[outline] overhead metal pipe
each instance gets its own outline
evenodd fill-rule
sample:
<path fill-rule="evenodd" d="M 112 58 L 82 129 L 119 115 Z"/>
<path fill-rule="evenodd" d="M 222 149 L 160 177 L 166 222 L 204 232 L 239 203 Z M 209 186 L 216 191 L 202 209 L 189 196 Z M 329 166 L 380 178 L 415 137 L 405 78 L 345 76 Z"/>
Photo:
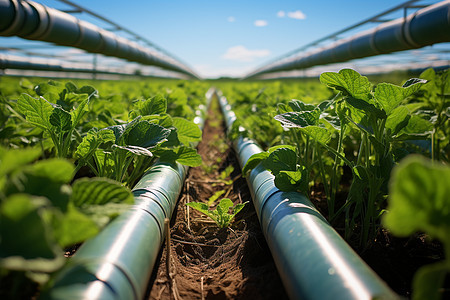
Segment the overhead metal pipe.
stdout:
<path fill-rule="evenodd" d="M 0 70 L 12 69 L 19 70 L 33 70 L 38 71 L 61 72 L 91 73 L 132 76 L 145 76 L 166 77 L 184 79 L 190 78 L 185 74 L 177 72 L 165 72 L 168 74 L 158 76 L 156 73 L 151 75 L 140 72 L 140 75 L 136 75 L 135 70 L 127 70 L 109 67 L 106 68 L 102 67 L 88 67 L 84 64 L 72 62 L 51 61 L 44 59 L 31 59 L 28 57 L 4 55 L 0 55 Z"/>
<path fill-rule="evenodd" d="M 341 40 L 328 46 L 313 51 L 302 55 L 292 56 L 267 65 L 252 72 L 245 77 L 250 78 L 267 73 L 303 69 L 319 65 L 349 61 L 349 60 L 406 50 L 415 49 L 443 42 L 450 42 L 450 0 L 446 0 L 419 10 L 405 18 L 401 18 L 388 22 L 382 24 L 376 27 Z"/>
<path fill-rule="evenodd" d="M 288 294 L 291 299 L 319 300 L 326 299 L 358 300 L 365 299 L 400 299 L 397 295 L 380 279 L 340 236 L 317 210 L 307 197 L 297 192 L 282 192 L 274 185 L 274 176 L 260 164 L 249 175 L 247 179 L 258 218 L 281 278 Z M 239 137 L 233 143 L 242 168 L 252 155 L 262 152 L 261 148 L 254 142 L 247 138 Z M 236 117 L 225 97 L 219 95 L 219 101 L 228 129 L 230 129 Z"/>
<path fill-rule="evenodd" d="M 71 15 L 32 1 L 6 0 L 0 0 L 0 36 L 18 36 L 26 39 L 50 42 L 58 45 L 74 47 L 93 53 L 101 53 L 108 56 L 113 56 L 123 58 L 133 62 L 137 62 L 146 65 L 154 65 L 169 70 L 183 73 L 198 79 L 198 75 L 186 66 L 178 61 L 157 51 L 153 51 L 127 39 L 120 37 L 113 33 L 100 28 L 90 23 L 78 19 Z"/>

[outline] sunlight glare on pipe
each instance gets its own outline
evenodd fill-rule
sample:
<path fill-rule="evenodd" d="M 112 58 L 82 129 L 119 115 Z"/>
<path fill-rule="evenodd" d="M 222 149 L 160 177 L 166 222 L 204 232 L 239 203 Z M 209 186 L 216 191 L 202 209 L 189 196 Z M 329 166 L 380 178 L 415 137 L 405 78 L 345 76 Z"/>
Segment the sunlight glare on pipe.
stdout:
<path fill-rule="evenodd" d="M 131 218 L 131 219 L 118 236 L 115 240 L 114 244 L 111 246 L 110 250 L 106 256 L 107 261 L 116 261 L 121 254 L 122 254 L 123 250 L 127 245 L 126 241 L 132 236 L 132 233 L 137 226 L 140 220 L 139 216 L 134 218 Z"/>
<path fill-rule="evenodd" d="M 87 299 L 99 299 L 102 293 L 105 283 L 101 281 L 93 281 L 89 286 L 89 287 L 84 294 L 84 296 L 85 294 Z"/>
<path fill-rule="evenodd" d="M 333 266 L 328 269 L 328 274 L 335 276 L 336 275 L 341 276 L 346 285 L 350 290 L 353 295 L 358 299 L 371 299 L 371 294 L 364 286 L 352 269 L 348 265 L 342 257 L 328 240 L 316 223 L 317 223 L 317 218 L 310 215 L 304 214 L 302 219 L 305 221 L 306 225 L 309 229 L 322 250 L 326 255 L 327 258 L 329 258 L 330 262 Z"/>

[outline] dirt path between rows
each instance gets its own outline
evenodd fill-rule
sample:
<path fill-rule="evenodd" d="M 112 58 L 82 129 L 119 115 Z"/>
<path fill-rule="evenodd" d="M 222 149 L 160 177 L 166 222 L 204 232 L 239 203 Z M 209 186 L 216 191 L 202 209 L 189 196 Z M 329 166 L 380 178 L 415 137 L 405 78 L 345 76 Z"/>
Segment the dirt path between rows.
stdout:
<path fill-rule="evenodd" d="M 203 159 L 203 166 L 190 169 L 177 207 L 170 223 L 170 254 L 171 258 L 170 271 L 172 279 L 168 276 L 166 266 L 166 250 L 164 246 L 154 268 L 147 293 L 146 299 L 288 299 L 260 227 L 258 220 L 245 179 L 241 177 L 239 164 L 230 145 L 226 140 L 224 122 L 217 103 L 213 100 L 205 125 L 202 142 L 198 146 L 198 151 Z M 237 203 L 249 202 L 237 216 L 231 228 L 220 230 L 211 220 L 190 207 L 189 212 L 185 203 L 193 201 L 206 202 L 215 192 L 224 191 L 219 198 L 226 197 Z"/>

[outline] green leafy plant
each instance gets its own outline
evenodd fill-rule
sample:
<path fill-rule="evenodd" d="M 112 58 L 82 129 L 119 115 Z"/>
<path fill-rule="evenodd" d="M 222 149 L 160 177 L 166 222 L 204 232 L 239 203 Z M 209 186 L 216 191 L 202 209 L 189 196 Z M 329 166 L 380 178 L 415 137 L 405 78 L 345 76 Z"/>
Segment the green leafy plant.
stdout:
<path fill-rule="evenodd" d="M 43 283 L 49 279 L 48 275 L 61 267 L 65 262 L 62 248 L 79 243 L 97 234 L 101 228 L 118 215 L 129 208 L 134 199 L 130 191 L 119 183 L 105 178 L 81 178 L 76 180 L 70 185 L 73 179 L 74 165 L 65 159 L 57 158 L 35 161 L 41 154 L 41 150 L 32 148 L 18 149 L 8 149 L 0 147 L 0 277 L 15 272 L 22 272 L 33 280 Z"/>
<path fill-rule="evenodd" d="M 109 126 L 101 130 L 91 129 L 83 139 L 76 151 L 76 156 L 79 160 L 79 168 L 87 164 L 97 176 L 105 176 L 120 181 L 126 181 L 130 187 L 153 163 L 158 156 L 161 161 L 176 162 L 190 166 L 198 166 L 201 162 L 201 158 L 189 143 L 200 141 L 201 137 L 201 131 L 195 123 L 182 118 L 172 117 L 166 113 L 167 105 L 166 99 L 160 96 L 157 96 L 135 103 L 136 109 L 129 114 L 137 117 L 132 121 L 125 124 Z M 128 174 L 130 165 L 133 170 Z"/>
<path fill-rule="evenodd" d="M 353 174 L 353 180 L 346 203 L 341 210 L 346 210 L 346 237 L 350 236 L 358 218 L 361 220 L 361 228 L 360 245 L 365 245 L 367 241 L 374 236 L 383 207 L 383 203 L 387 192 L 386 188 L 394 162 L 392 148 L 394 143 L 407 140 L 425 139 L 430 135 L 421 124 L 427 125 L 425 120 L 411 115 L 406 107 L 401 105 L 406 98 L 419 90 L 426 80 L 418 79 L 410 79 L 401 86 L 385 83 L 378 84 L 372 93 L 370 83 L 367 78 L 350 69 L 343 69 L 339 73 L 329 72 L 323 73 L 320 78 L 321 82 L 339 91 L 342 96 L 336 100 L 336 110 L 341 126 L 353 126 L 360 132 L 361 140 L 356 162 L 351 162 L 338 155 L 338 151 L 326 148 L 332 153 L 343 160 L 351 169 Z M 417 127 L 421 127 L 419 131 Z"/>
<path fill-rule="evenodd" d="M 450 160 L 449 156 L 450 138 L 448 134 L 450 130 L 450 69 L 437 73 L 431 67 L 420 74 L 420 78 L 430 81 L 415 97 L 419 102 L 420 108 L 416 113 L 428 118 L 433 125 L 431 144 L 431 157 L 435 160 L 442 160 L 448 163 Z"/>
<path fill-rule="evenodd" d="M 279 113 L 274 117 L 288 133 L 283 139 L 293 146 L 272 147 L 266 152 L 256 154 L 250 158 L 244 168 L 244 174 L 255 167 L 260 163 L 274 174 L 276 187 L 286 191 L 299 190 L 307 194 L 311 176 L 321 180 L 327 198 L 329 219 L 333 221 L 338 216 L 345 212 L 345 236 L 349 240 L 356 230 L 360 230 L 359 244 L 363 246 L 375 235 L 384 206 L 391 169 L 400 155 L 394 155 L 395 151 L 401 150 L 400 144 L 410 140 L 428 139 L 431 132 L 431 123 L 417 115 L 412 114 L 407 106 L 403 104 L 405 100 L 419 90 L 427 81 L 422 79 L 410 79 L 402 86 L 385 83 L 380 83 L 373 89 L 368 79 L 351 69 L 343 69 L 337 73 L 328 71 L 320 76 L 320 81 L 338 92 L 331 100 L 326 100 L 315 105 L 296 100 L 276 105 Z M 353 177 L 344 206 L 336 208 L 335 202 L 343 164 L 351 170 Z M 346 138 L 359 142 L 359 146 L 355 147 L 353 152 L 346 150 L 344 142 Z"/>
<path fill-rule="evenodd" d="M 450 173 L 450 166 L 435 163 L 421 156 L 412 155 L 403 160 L 399 165 L 394 168 L 392 177 L 390 181 L 390 189 L 387 212 L 383 218 L 383 223 L 394 235 L 405 237 L 419 231 L 424 232 L 433 238 L 440 240 L 444 246 L 445 254 L 444 261 L 421 267 L 414 276 L 413 283 L 413 299 L 441 299 L 439 288 L 443 285 L 446 274 L 450 273 L 450 196 L 450 187 L 449 183 Z"/>
<path fill-rule="evenodd" d="M 274 146 L 266 152 L 262 152 L 251 156 L 243 168 L 242 173 L 245 175 L 252 169 L 261 163 L 267 170 L 270 170 L 275 177 L 274 182 L 279 189 L 285 191 L 307 191 L 308 182 L 306 168 L 297 163 L 297 155 L 293 146 Z"/>
<path fill-rule="evenodd" d="M 27 94 L 22 94 L 18 99 L 17 104 L 19 111 L 25 115 L 28 122 L 33 125 L 41 129 L 46 135 L 50 137 L 56 150 L 56 156 L 64 158 L 71 156 L 70 149 L 72 140 L 81 134 L 77 130 L 78 125 L 87 112 L 90 99 L 98 93 L 94 88 L 86 86 L 79 89 L 72 83 L 67 83 L 63 88 L 59 83 L 51 81 L 47 84 L 38 85 L 36 88 L 39 98 L 35 98 Z"/>
<path fill-rule="evenodd" d="M 230 226 L 232 221 L 238 212 L 241 211 L 248 202 L 236 204 L 236 205 L 228 198 L 222 198 L 219 203 L 215 209 L 211 209 L 206 203 L 196 202 L 190 202 L 185 204 L 195 209 L 204 214 L 210 218 L 216 223 L 219 228 L 224 228 Z"/>

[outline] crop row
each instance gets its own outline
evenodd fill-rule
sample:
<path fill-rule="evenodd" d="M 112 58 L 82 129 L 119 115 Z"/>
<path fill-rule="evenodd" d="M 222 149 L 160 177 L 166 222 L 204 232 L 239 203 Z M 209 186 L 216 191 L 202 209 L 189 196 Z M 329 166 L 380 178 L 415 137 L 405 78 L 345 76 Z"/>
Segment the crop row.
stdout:
<path fill-rule="evenodd" d="M 327 72 L 320 75 L 320 81 L 325 89 L 305 85 L 305 89 L 318 92 L 315 99 L 293 97 L 277 86 L 269 92 L 263 88 L 261 83 L 221 86 L 237 117 L 230 136 L 247 136 L 258 141 L 267 151 L 253 155 L 243 168 L 243 175 L 261 164 L 273 173 L 275 185 L 282 191 L 300 191 L 309 196 L 320 193 L 325 194 L 326 206 L 322 210 L 332 224 L 343 229 L 342 234 L 349 243 L 361 251 L 370 247 L 383 226 L 396 235 L 405 236 L 421 231 L 441 241 L 446 252 L 446 261 L 424 267 L 417 273 L 414 285 L 416 298 L 436 296 L 448 270 L 450 242 L 448 234 L 450 216 L 449 185 L 449 149 L 450 83 L 449 70 L 437 75 L 431 68 L 423 72 L 420 77 L 408 80 L 401 86 L 387 83 L 371 84 L 367 78 L 350 69 L 343 69 L 337 73 Z"/>
<path fill-rule="evenodd" d="M 254 82 L 215 82 L 228 99 L 237 117 L 230 132 L 231 139 L 241 136 L 253 138 L 266 150 L 251 157 L 243 169 L 244 175 L 261 164 L 273 173 L 275 186 L 282 191 L 299 191 L 310 197 L 323 193 L 326 205 L 320 208 L 331 224 L 343 228 L 342 234 L 352 246 L 361 250 L 369 248 L 383 226 L 399 236 L 406 236 L 420 230 L 441 241 L 446 252 L 446 261 L 422 268 L 416 275 L 416 297 L 435 295 L 449 270 L 450 242 L 448 234 L 450 216 L 449 189 L 449 151 L 450 79 L 448 70 L 439 74 L 430 69 L 400 86 L 387 83 L 374 84 L 353 70 L 343 69 L 339 73 L 329 72 L 321 74 L 320 81 Z M 65 264 L 64 250 L 97 234 L 102 228 L 134 203 L 130 189 L 156 161 L 196 166 L 201 165 L 201 159 L 192 145 L 201 139 L 201 132 L 194 119 L 202 117 L 208 83 L 164 80 L 121 82 L 95 82 L 95 88 L 85 81 L 69 82 L 46 81 L 36 84 L 29 80 L 5 77 L 0 80 L 0 276 L 3 284 L 31 281 L 49 285 L 50 275 Z M 189 203 L 195 208 L 210 216 L 221 226 L 226 226 L 243 206 L 235 207 L 232 214 L 226 214 L 232 204 L 224 202 L 217 207 L 217 213 L 201 203 Z M 24 291 L 22 284 L 9 291 L 14 297 Z"/>
<path fill-rule="evenodd" d="M 138 82 L 118 82 L 113 85 L 98 82 L 97 89 L 82 82 L 78 83 L 51 81 L 35 84 L 26 79 L 2 78 L 0 85 L 1 96 L 0 111 L 0 234 L 1 238 L 0 265 L 3 291 L 8 290 L 10 297 L 24 296 L 31 280 L 45 286 L 49 282 L 50 274 L 61 268 L 66 261 L 63 250 L 82 242 L 94 236 L 109 222 L 130 207 L 134 202 L 130 189 L 156 161 L 196 166 L 201 163 L 201 158 L 191 144 L 201 139 L 201 131 L 194 121 L 196 117 L 202 117 L 205 102 L 206 84 L 195 82 L 172 81 Z M 9 281 L 15 284 L 12 289 L 5 288 Z"/>

